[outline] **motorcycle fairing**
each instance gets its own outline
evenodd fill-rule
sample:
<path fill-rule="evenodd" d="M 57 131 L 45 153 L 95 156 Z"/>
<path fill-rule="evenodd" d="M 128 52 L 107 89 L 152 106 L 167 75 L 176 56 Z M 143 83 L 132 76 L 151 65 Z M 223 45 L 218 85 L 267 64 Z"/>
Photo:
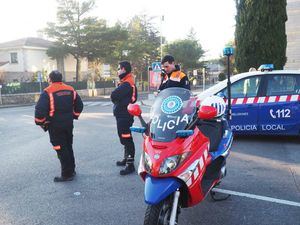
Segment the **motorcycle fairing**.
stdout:
<path fill-rule="evenodd" d="M 210 152 L 210 154 L 212 158 L 212 160 L 216 160 L 215 159 L 222 155 L 223 157 L 227 158 L 228 154 L 229 154 L 229 150 L 231 147 L 231 146 L 233 139 L 233 135 L 232 131 L 226 130 L 220 143 L 218 147 L 218 150 L 214 152 Z"/>
<path fill-rule="evenodd" d="M 147 173 L 145 180 L 145 202 L 148 204 L 152 205 L 157 204 L 176 191 L 177 189 L 181 187 L 181 183 L 174 178 L 157 178 L 153 177 L 148 174 Z"/>

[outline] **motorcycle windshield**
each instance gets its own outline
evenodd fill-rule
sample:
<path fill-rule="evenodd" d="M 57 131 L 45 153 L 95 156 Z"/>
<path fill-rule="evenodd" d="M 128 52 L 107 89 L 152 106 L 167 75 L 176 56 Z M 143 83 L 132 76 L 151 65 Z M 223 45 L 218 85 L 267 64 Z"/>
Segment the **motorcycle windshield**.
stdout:
<path fill-rule="evenodd" d="M 153 140 L 161 142 L 170 142 L 176 138 L 176 131 L 185 129 L 186 127 L 191 121 L 196 111 L 196 103 L 194 98 L 191 98 L 192 92 L 186 89 L 182 88 L 167 88 L 159 93 L 155 100 L 150 112 L 150 117 L 151 121 L 150 126 L 150 136 Z"/>

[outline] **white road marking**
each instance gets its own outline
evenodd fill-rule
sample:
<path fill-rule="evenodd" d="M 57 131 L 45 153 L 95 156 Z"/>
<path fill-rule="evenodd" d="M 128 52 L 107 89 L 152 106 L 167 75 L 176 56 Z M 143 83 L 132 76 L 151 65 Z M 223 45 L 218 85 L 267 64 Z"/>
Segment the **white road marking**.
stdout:
<path fill-rule="evenodd" d="M 103 103 L 102 106 L 112 106 L 114 104 L 110 102 L 107 103 Z"/>
<path fill-rule="evenodd" d="M 28 117 L 33 119 L 35 117 L 28 115 L 21 115 L 24 117 Z"/>
<path fill-rule="evenodd" d="M 281 204 L 292 206 L 300 207 L 300 202 L 296 202 L 280 199 L 273 198 L 264 196 L 257 195 L 246 193 L 239 192 L 227 190 L 217 188 L 213 188 L 213 191 L 220 193 L 233 195 L 250 198 L 259 200 L 271 202 Z"/>

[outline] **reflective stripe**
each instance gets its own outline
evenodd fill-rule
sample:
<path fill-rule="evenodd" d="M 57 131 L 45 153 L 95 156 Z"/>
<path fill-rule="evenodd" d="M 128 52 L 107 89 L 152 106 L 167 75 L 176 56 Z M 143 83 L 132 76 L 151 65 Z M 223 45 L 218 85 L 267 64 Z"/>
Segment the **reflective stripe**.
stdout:
<path fill-rule="evenodd" d="M 264 101 L 264 103 L 268 103 L 269 99 L 269 95 L 268 97 L 267 95 Z"/>
<path fill-rule="evenodd" d="M 231 101 L 232 105 L 249 104 L 255 103 L 253 104 L 260 103 L 265 103 L 284 102 L 291 102 L 300 101 L 300 95 L 282 95 L 280 96 L 272 96 L 254 97 L 235 98 L 232 98 Z M 227 103 L 227 99 L 224 99 L 226 103 Z"/>
<path fill-rule="evenodd" d="M 246 104 L 248 102 L 248 98 L 246 98 L 248 97 L 244 98 L 242 104 Z"/>
<path fill-rule="evenodd" d="M 269 98 L 269 102 L 275 102 L 276 100 L 276 96 L 270 96 Z"/>
<path fill-rule="evenodd" d="M 129 133 L 127 134 L 121 134 L 121 137 L 124 138 L 130 138 L 131 136 L 131 134 Z"/>
<path fill-rule="evenodd" d="M 250 97 L 249 99 L 248 97 L 247 104 L 252 104 L 254 101 L 254 97 Z"/>
<path fill-rule="evenodd" d="M 76 98 L 76 91 L 74 89 L 73 94 L 73 104 L 75 102 Z"/>
<path fill-rule="evenodd" d="M 53 146 L 53 149 L 56 150 L 61 150 L 61 146 L 59 145 L 55 146 Z"/>
<path fill-rule="evenodd" d="M 180 78 L 178 77 L 179 78 L 175 77 L 170 77 L 169 79 L 173 81 L 180 82 Z"/>
<path fill-rule="evenodd" d="M 133 85 L 132 84 L 133 92 L 131 100 L 133 104 L 136 100 L 135 93 L 135 86 Z"/>
<path fill-rule="evenodd" d="M 286 102 L 287 96 L 280 96 L 279 102 Z"/>
<path fill-rule="evenodd" d="M 236 104 L 242 104 L 244 99 L 242 98 L 238 98 L 236 102 Z"/>
<path fill-rule="evenodd" d="M 298 101 L 298 95 L 293 95 L 292 94 L 290 102 L 291 101 Z M 300 98 L 300 95 L 299 96 Z"/>
<path fill-rule="evenodd" d="M 50 102 L 50 106 L 49 115 L 51 117 L 53 117 L 55 110 L 54 102 L 54 98 L 52 93 L 49 93 Z"/>
<path fill-rule="evenodd" d="M 38 119 L 40 118 L 35 118 L 35 121 L 38 122 L 42 123 L 46 121 L 46 118 Z"/>

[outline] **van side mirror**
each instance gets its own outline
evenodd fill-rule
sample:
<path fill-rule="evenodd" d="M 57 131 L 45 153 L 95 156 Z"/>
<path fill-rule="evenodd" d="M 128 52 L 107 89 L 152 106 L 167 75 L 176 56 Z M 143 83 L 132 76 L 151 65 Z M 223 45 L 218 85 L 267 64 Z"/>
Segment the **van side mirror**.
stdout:
<path fill-rule="evenodd" d="M 127 109 L 130 115 L 131 114 L 132 116 L 136 116 L 140 117 L 142 113 L 142 111 L 139 105 L 135 104 L 129 104 L 127 108 Z"/>
<path fill-rule="evenodd" d="M 201 106 L 198 112 L 198 118 L 200 119 L 204 119 L 209 120 L 215 118 L 217 115 L 217 109 L 215 107 L 209 106 Z"/>

